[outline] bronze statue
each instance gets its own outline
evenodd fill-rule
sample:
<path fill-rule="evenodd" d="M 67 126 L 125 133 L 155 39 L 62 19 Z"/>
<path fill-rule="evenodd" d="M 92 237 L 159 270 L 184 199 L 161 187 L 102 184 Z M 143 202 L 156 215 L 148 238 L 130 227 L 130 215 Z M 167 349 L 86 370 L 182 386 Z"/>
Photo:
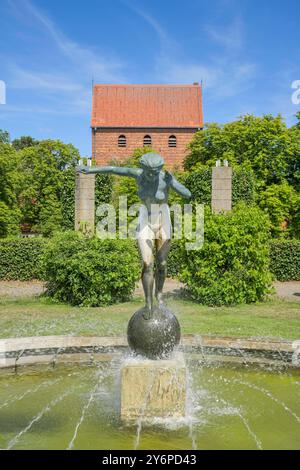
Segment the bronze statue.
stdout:
<path fill-rule="evenodd" d="M 162 296 L 166 273 L 167 258 L 170 247 L 172 232 L 170 213 L 168 202 L 168 196 L 170 188 L 185 198 L 189 198 L 192 193 L 185 187 L 168 171 L 163 171 L 164 159 L 156 153 L 147 153 L 140 158 L 140 168 L 119 167 L 113 166 L 78 167 L 78 171 L 85 173 L 107 173 L 135 178 L 138 186 L 138 195 L 142 202 L 139 213 L 137 232 L 137 239 L 143 263 L 142 280 L 146 304 L 144 309 L 136 313 L 129 324 L 129 330 L 133 319 L 142 314 L 144 320 L 166 317 L 169 323 L 172 314 L 178 324 L 176 317 L 168 310 L 163 308 Z M 139 343 L 143 337 L 146 341 L 146 329 L 135 326 L 139 332 Z M 155 309 L 153 304 L 154 277 L 155 279 L 155 295 L 159 306 Z M 156 247 L 156 257 L 152 254 Z M 145 354 L 154 358 L 155 354 Z M 154 264 L 157 268 L 154 276 Z M 179 342 L 178 333 L 176 338 Z"/>

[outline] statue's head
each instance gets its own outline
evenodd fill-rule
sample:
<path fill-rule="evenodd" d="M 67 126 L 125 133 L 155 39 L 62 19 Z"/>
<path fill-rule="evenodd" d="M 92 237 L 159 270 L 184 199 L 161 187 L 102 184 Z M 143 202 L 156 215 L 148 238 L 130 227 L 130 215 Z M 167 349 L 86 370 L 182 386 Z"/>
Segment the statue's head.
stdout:
<path fill-rule="evenodd" d="M 152 179 L 158 176 L 164 164 L 164 159 L 158 154 L 150 152 L 143 155 L 140 159 L 140 163 L 141 167 L 144 171 L 147 178 Z"/>

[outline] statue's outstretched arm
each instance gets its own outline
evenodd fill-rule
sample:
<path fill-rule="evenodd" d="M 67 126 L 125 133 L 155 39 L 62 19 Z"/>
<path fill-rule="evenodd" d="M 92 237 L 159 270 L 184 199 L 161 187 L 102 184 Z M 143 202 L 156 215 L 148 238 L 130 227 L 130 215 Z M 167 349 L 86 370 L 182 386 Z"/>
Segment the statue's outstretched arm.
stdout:
<path fill-rule="evenodd" d="M 190 191 L 174 177 L 171 173 L 167 172 L 166 173 L 167 178 L 169 181 L 170 187 L 175 190 L 178 194 L 185 198 L 189 199 L 192 196 Z"/>
<path fill-rule="evenodd" d="M 91 167 L 83 166 L 81 167 L 77 167 L 77 171 L 87 174 L 100 173 L 105 174 L 113 174 L 122 176 L 133 177 L 138 177 L 141 171 L 140 169 L 134 168 L 125 167 L 109 166 L 97 166 Z"/>

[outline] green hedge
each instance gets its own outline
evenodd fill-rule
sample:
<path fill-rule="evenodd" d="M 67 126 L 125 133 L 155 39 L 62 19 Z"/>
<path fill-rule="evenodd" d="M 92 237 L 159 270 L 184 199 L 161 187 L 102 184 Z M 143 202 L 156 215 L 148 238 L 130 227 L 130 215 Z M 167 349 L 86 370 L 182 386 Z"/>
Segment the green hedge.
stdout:
<path fill-rule="evenodd" d="M 296 280 L 300 280 L 300 240 L 273 240 L 270 244 L 270 270 L 275 276 L 277 280 L 281 281 Z"/>
<path fill-rule="evenodd" d="M 21 280 L 42 279 L 41 257 L 46 246 L 47 240 L 42 238 L 7 238 L 0 241 L 0 280 Z M 300 240 L 284 240 L 282 241 L 274 240 L 270 242 L 269 258 L 270 256 L 270 270 L 279 281 L 300 280 Z M 186 263 L 186 252 L 183 250 L 181 241 L 173 241 L 171 247 L 168 259 L 168 277 L 178 278 Z M 133 259 L 137 259 L 137 248 L 130 248 Z"/>
<path fill-rule="evenodd" d="M 253 171 L 251 168 L 238 167 L 234 167 L 232 177 L 232 200 L 233 206 L 240 202 L 244 202 L 247 204 L 252 204 L 255 200 L 255 179 Z M 203 167 L 189 173 L 184 178 L 184 182 L 192 194 L 192 200 L 204 204 L 211 204 L 212 169 Z"/>
<path fill-rule="evenodd" d="M 40 263 L 41 255 L 45 247 L 46 240 L 42 238 L 8 238 L 0 240 L 0 279 L 5 280 L 22 280 L 20 281 L 35 279 L 41 279 L 42 276 L 41 271 L 41 265 Z"/>

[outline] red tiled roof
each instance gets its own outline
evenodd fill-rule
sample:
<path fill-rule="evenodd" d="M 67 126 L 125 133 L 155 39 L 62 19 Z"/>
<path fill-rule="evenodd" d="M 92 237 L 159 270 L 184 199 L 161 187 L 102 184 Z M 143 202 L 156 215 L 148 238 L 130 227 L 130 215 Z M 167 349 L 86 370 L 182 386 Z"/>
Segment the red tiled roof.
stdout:
<path fill-rule="evenodd" d="M 184 128 L 203 128 L 202 101 L 202 96 L 200 84 L 193 85 L 95 85 L 93 92 L 93 104 L 91 124 L 92 127 L 140 127 L 147 128 L 151 127 Z"/>

